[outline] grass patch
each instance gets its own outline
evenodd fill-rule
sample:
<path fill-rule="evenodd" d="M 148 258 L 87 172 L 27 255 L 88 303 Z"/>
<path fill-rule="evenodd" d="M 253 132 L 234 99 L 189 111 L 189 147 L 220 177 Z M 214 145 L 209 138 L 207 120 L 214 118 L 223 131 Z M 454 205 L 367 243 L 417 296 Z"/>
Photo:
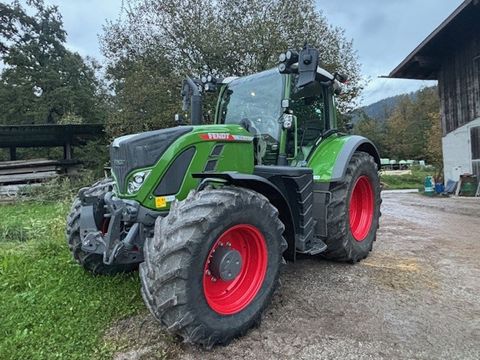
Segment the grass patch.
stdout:
<path fill-rule="evenodd" d="M 139 313 L 144 307 L 139 290 L 140 286 L 137 273 L 113 277 L 94 277 L 87 273 L 72 260 L 64 239 L 65 216 L 68 210 L 68 205 L 57 203 L 22 202 L 17 204 L 0 206 L 0 359 L 109 359 L 113 350 L 111 343 L 105 343 L 102 337 L 105 331 L 115 320 Z"/>
<path fill-rule="evenodd" d="M 434 175 L 434 171 L 427 171 L 419 169 L 413 168 L 411 175 L 386 175 L 382 174 L 380 178 L 385 190 L 410 189 L 423 189 L 425 177 L 429 175 Z"/>
<path fill-rule="evenodd" d="M 0 207 L 0 243 L 5 242 L 24 242 L 28 240 L 39 240 L 47 236 L 52 232 L 63 230 L 64 224 L 56 220 L 61 217 L 63 218 L 68 208 L 67 205 L 60 204 L 47 203 L 40 205 L 34 202 L 20 202 L 10 205 L 5 205 Z"/>

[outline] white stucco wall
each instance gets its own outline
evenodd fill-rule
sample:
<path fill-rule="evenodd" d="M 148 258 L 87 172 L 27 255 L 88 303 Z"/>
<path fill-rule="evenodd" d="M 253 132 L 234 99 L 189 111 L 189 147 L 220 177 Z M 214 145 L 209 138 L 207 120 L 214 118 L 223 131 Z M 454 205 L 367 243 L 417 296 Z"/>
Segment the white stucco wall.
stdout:
<path fill-rule="evenodd" d="M 442 138 L 442 143 L 445 181 L 450 179 L 453 180 L 458 181 L 460 175 L 466 173 L 472 173 L 472 166 L 470 136 L 470 127 L 480 126 L 480 118 L 479 118 L 451 132 Z"/>

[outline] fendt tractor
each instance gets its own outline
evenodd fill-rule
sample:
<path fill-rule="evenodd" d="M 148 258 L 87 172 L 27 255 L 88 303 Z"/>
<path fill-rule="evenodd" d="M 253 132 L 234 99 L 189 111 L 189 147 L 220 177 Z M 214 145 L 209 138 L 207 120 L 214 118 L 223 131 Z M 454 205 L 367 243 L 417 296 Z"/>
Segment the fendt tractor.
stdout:
<path fill-rule="evenodd" d="M 184 110 L 190 110 L 190 124 L 119 137 L 110 146 L 112 177 L 80 190 L 68 217 L 66 231 L 68 244 L 75 260 L 94 274 L 113 274 L 135 270 L 139 266 L 144 301 L 150 311 L 169 331 L 182 337 L 185 341 L 210 347 L 216 344 L 225 344 L 259 323 L 279 280 L 279 272 L 285 260 L 294 261 L 298 254 L 317 255 L 330 260 L 355 263 L 367 257 L 372 248 L 379 223 L 381 198 L 378 171 L 380 160 L 376 147 L 366 138 L 342 133 L 337 127 L 334 97 L 340 90 L 346 77 L 337 73 L 333 75 L 319 66 L 319 50 L 306 46 L 298 52 L 290 50 L 280 55 L 279 67 L 240 78 L 231 77 L 223 78 L 209 74 L 196 79 L 187 77 L 182 86 Z M 213 125 L 202 125 L 202 96 L 214 91 L 219 93 Z"/>

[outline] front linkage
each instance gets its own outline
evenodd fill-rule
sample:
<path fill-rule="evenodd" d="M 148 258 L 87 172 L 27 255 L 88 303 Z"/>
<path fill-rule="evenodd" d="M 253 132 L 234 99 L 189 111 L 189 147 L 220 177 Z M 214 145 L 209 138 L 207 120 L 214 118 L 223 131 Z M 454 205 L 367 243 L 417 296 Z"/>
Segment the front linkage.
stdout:
<path fill-rule="evenodd" d="M 67 241 L 77 261 L 88 268 L 95 267 L 95 273 L 102 273 L 111 274 L 113 269 L 117 272 L 130 271 L 143 261 L 143 246 L 147 237 L 153 236 L 153 226 L 159 213 L 142 207 L 137 201 L 118 198 L 112 190 L 114 182 L 110 179 L 104 179 L 90 187 L 81 189 L 73 204 L 70 214 L 67 220 Z"/>

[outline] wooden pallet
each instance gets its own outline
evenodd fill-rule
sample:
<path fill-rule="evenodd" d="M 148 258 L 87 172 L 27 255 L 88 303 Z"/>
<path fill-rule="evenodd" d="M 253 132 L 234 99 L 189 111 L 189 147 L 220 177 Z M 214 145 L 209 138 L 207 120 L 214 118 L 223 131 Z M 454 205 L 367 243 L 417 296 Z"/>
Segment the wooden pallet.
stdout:
<path fill-rule="evenodd" d="M 73 174 L 79 167 L 79 161 L 74 161 L 39 159 L 31 160 L 9 161 L 0 162 L 0 196 L 4 199 L 15 197 L 25 185 L 36 185 L 64 174 Z"/>

